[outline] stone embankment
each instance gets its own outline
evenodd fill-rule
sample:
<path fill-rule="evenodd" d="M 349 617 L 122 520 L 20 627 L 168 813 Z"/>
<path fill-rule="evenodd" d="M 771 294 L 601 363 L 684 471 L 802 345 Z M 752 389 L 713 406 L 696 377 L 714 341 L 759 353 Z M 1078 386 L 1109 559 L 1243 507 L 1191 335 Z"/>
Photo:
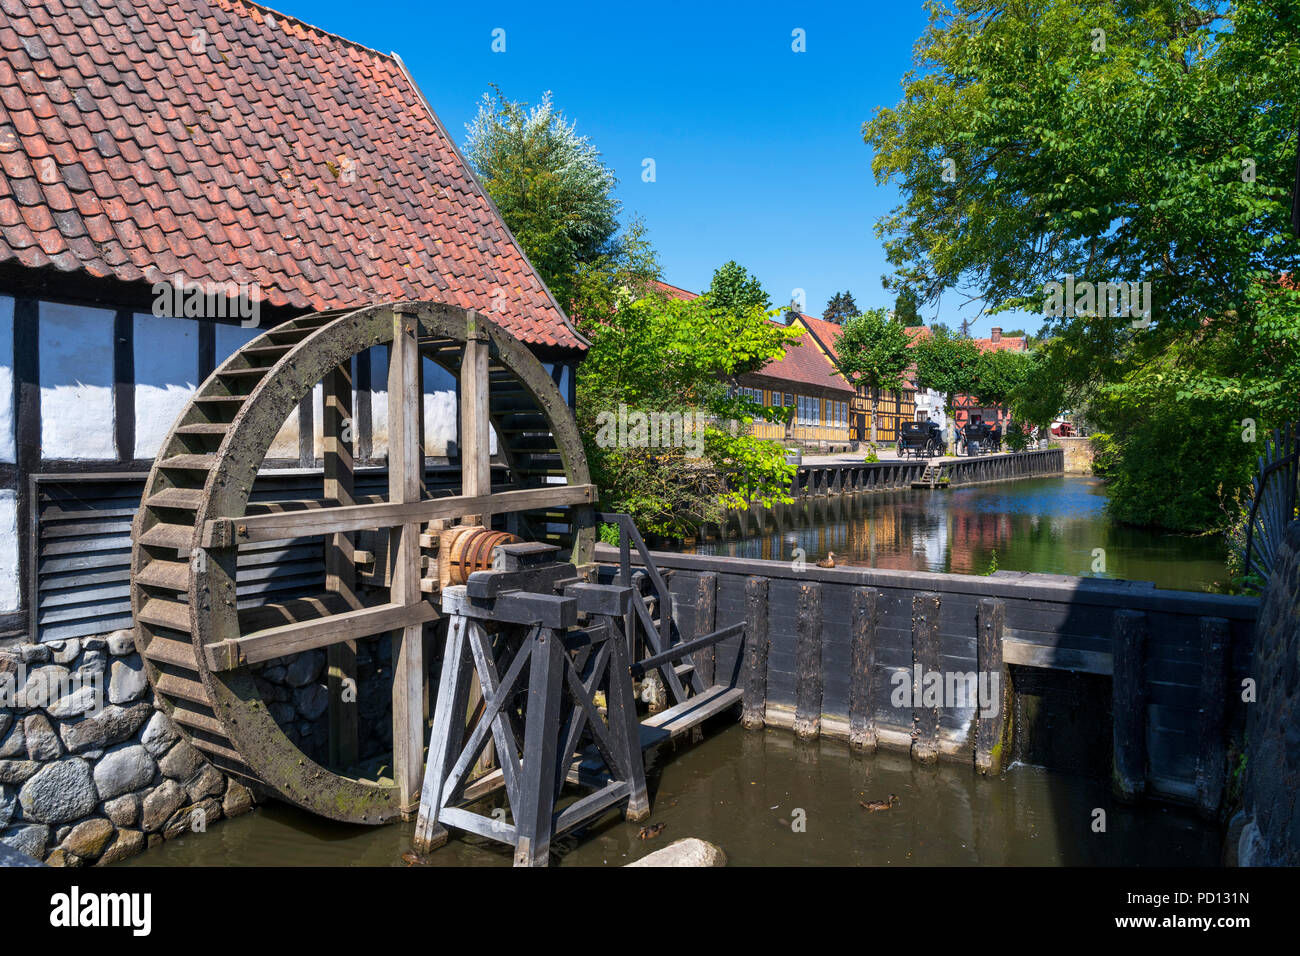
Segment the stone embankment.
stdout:
<path fill-rule="evenodd" d="M 102 636 L 0 648 L 0 843 L 52 865 L 106 864 L 124 859 L 164 840 L 207 827 L 218 820 L 250 810 L 254 799 L 249 789 L 227 778 L 181 737 L 167 716 L 155 708 L 145 674 L 128 630 Z"/>

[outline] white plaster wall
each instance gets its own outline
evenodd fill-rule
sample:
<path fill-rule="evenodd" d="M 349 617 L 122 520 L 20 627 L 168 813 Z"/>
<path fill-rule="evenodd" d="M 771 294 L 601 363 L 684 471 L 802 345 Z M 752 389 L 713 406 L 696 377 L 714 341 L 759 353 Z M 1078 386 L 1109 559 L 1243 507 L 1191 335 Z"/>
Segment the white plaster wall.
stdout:
<path fill-rule="evenodd" d="M 388 451 L 387 367 L 388 359 L 388 348 L 384 346 L 377 346 L 369 350 L 371 365 L 372 398 L 371 403 L 372 437 L 372 456 L 377 459 L 386 456 Z"/>
<path fill-rule="evenodd" d="M 0 490 L 0 614 L 19 610 L 19 562 L 17 528 L 17 503 L 16 492 L 11 490 Z"/>
<path fill-rule="evenodd" d="M 134 458 L 142 459 L 155 457 L 169 430 L 197 389 L 198 323 L 192 320 L 136 314 L 134 320 L 135 413 L 136 418 Z"/>
<path fill-rule="evenodd" d="M 256 328 L 244 328 L 240 326 L 228 325 L 218 323 L 215 327 L 215 366 L 219 367 L 232 353 L 266 330 Z"/>
<path fill-rule="evenodd" d="M 446 456 L 457 441 L 458 429 L 458 409 L 456 399 L 456 382 L 453 375 L 431 361 L 423 361 L 424 388 L 424 452 L 426 456 Z"/>
<path fill-rule="evenodd" d="M 13 403 L 13 311 L 14 303 L 12 297 L 0 296 L 0 461 L 13 463 L 15 459 L 15 419 Z"/>
<path fill-rule="evenodd" d="M 47 459 L 115 459 L 113 381 L 114 369 L 113 312 L 42 301 L 40 305 L 39 354 L 41 390 L 41 455 Z"/>

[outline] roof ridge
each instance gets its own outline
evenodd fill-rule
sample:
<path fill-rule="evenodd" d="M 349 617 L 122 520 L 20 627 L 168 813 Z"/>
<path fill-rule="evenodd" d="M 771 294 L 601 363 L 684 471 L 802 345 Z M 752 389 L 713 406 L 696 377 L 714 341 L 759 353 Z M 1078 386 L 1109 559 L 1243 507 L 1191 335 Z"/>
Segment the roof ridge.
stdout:
<path fill-rule="evenodd" d="M 219 5 L 251 7 L 277 18 L 293 22 L 307 30 L 390 61 L 396 62 L 395 54 L 391 53 L 386 54 L 380 51 L 305 21 L 293 15 L 285 13 L 254 0 L 202 0 L 208 6 Z"/>

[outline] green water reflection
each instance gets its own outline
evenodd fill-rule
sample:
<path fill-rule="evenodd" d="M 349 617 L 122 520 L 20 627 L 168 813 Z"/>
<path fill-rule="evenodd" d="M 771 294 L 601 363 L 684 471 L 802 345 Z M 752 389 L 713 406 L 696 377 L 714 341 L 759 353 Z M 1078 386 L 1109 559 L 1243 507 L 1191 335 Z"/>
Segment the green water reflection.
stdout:
<path fill-rule="evenodd" d="M 798 547 L 807 561 L 816 561 L 833 551 L 839 564 L 985 575 L 994 564 L 1001 570 L 1109 577 L 1148 581 L 1167 589 L 1222 591 L 1226 580 L 1226 545 L 1220 536 L 1192 537 L 1116 525 L 1104 516 L 1105 494 L 1103 483 L 1091 477 L 1066 476 L 1023 480 L 948 490 L 911 490 L 814 499 L 744 515 L 732 523 L 725 538 L 689 542 L 685 550 L 760 559 L 792 560 Z"/>

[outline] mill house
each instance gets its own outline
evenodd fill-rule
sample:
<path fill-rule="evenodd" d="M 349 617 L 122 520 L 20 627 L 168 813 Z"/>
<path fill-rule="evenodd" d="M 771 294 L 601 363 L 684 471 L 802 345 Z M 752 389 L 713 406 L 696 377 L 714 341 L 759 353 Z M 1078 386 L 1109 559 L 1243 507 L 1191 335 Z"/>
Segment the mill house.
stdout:
<path fill-rule="evenodd" d="M 0 394 L 0 639 L 56 640 L 129 628 L 130 527 L 152 459 L 179 411 L 224 358 L 272 325 L 306 313 L 408 299 L 432 299 L 481 311 L 533 349 L 572 406 L 575 367 L 586 344 L 546 289 L 402 61 L 241 0 L 109 0 L 92 5 L 49 0 L 0 10 Z M 320 484 L 322 399 L 319 388 L 286 422 L 272 445 L 268 478 L 299 494 Z M 353 367 L 357 480 L 387 455 L 386 359 L 377 348 Z M 456 380 L 424 361 L 424 440 L 427 469 L 435 470 L 457 451 Z M 321 573 L 318 553 L 240 564 L 241 593 L 266 601 Z"/>

